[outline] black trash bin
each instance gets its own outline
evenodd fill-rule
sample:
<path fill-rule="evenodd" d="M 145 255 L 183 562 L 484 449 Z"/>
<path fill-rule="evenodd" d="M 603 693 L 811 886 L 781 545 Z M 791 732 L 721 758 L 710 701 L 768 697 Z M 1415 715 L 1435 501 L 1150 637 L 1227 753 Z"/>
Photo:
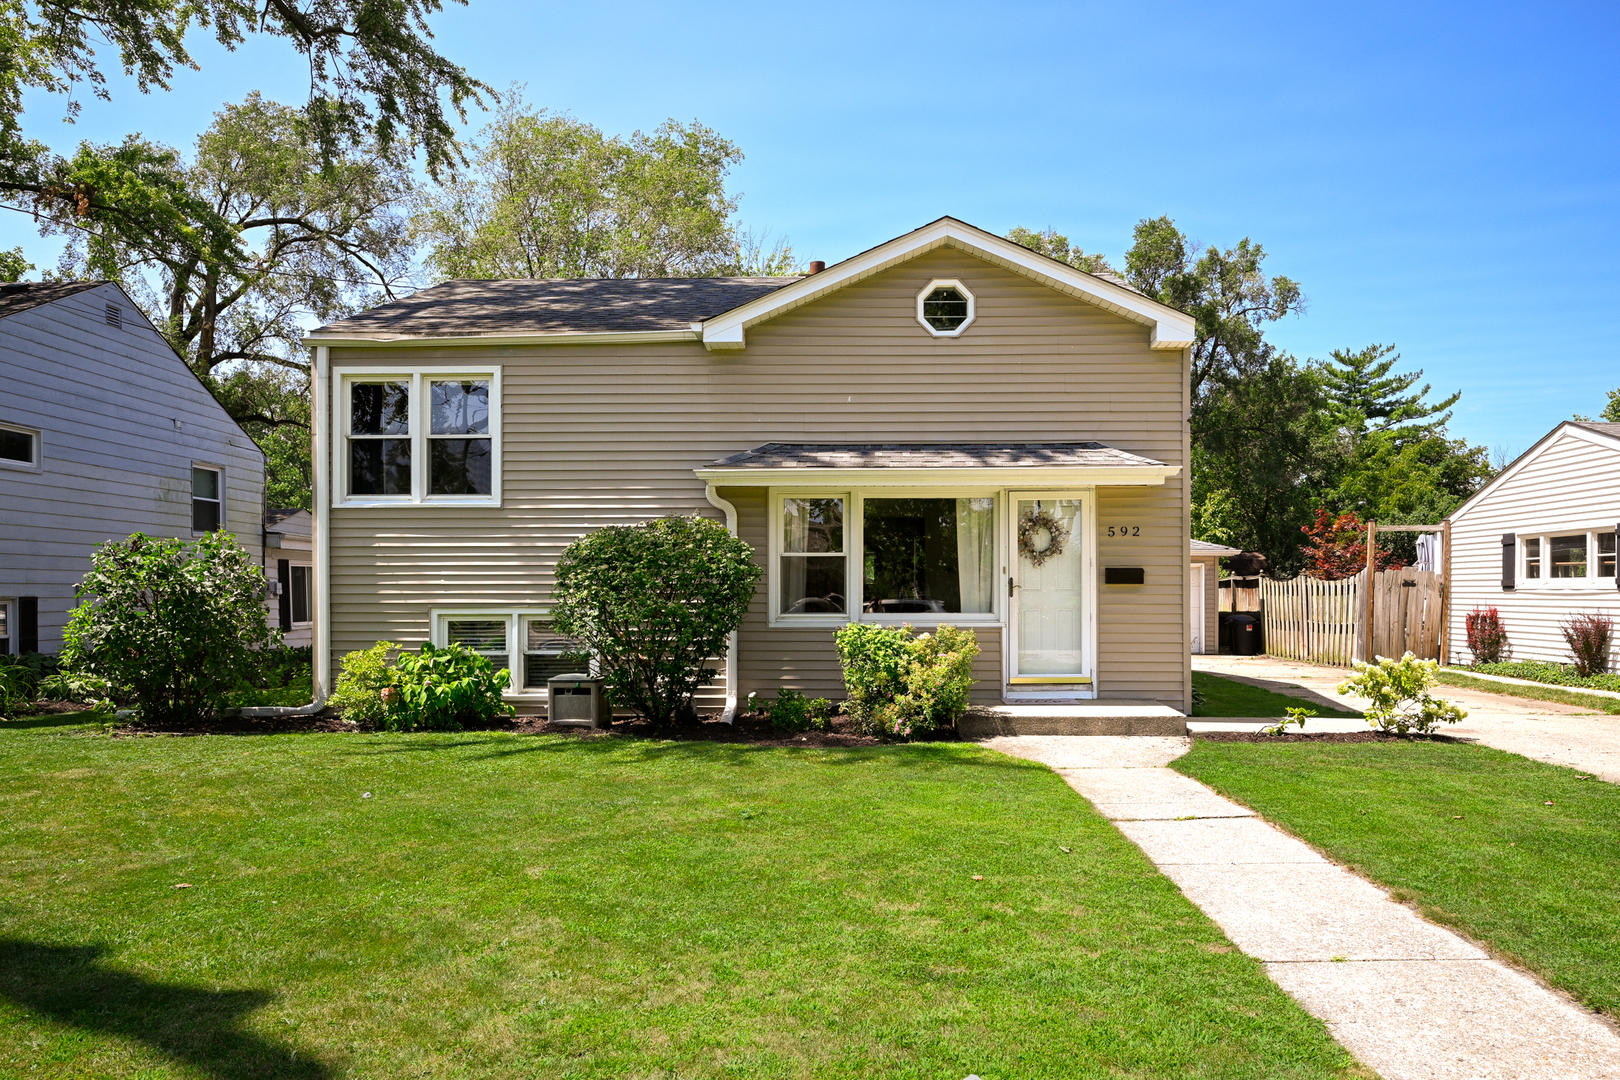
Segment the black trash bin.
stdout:
<path fill-rule="evenodd" d="M 1229 626 L 1231 641 L 1231 650 L 1234 655 L 1258 655 L 1262 652 L 1261 641 L 1261 627 L 1258 619 L 1246 614 L 1237 614 L 1231 618 Z"/>

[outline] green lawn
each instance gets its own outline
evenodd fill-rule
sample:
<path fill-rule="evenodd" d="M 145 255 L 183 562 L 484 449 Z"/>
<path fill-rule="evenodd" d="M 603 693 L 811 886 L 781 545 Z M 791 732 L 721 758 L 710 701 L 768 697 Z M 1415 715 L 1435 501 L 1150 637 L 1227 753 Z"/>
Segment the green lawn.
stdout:
<path fill-rule="evenodd" d="M 1204 696 L 1204 703 L 1194 707 L 1193 717 L 1239 717 L 1282 718 L 1289 707 L 1315 708 L 1320 716 L 1361 718 L 1362 714 L 1358 712 L 1327 708 L 1297 698 L 1195 670 L 1192 675 L 1194 688 Z"/>
<path fill-rule="evenodd" d="M 1365 1075 L 1324 1032 L 1051 771 L 961 743 L 827 750 L 479 733 L 450 735 L 109 738 L 57 716 L 0 725 L 0 1076 L 103 1077 L 929 1077 L 1317 1077 Z"/>
<path fill-rule="evenodd" d="M 1420 907 L 1430 919 L 1456 927 L 1597 1009 L 1620 1016 L 1620 842 L 1620 788 L 1574 771 L 1476 745 L 1428 742 L 1255 744 L 1200 741 L 1174 767 L 1240 802 Z"/>

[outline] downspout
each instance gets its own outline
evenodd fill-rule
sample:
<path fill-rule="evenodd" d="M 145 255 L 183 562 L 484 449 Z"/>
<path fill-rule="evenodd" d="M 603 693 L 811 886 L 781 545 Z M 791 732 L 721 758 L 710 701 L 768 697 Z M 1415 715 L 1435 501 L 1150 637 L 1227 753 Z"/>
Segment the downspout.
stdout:
<path fill-rule="evenodd" d="M 734 724 L 738 706 L 739 651 L 740 633 L 735 630 L 729 634 L 725 664 L 726 684 L 726 703 L 721 718 L 723 723 Z M 737 514 L 734 505 L 718 496 L 715 486 L 711 483 L 706 485 L 705 496 L 710 504 L 724 513 L 727 531 L 733 537 L 737 537 Z"/>
<path fill-rule="evenodd" d="M 312 543 L 315 611 L 314 644 L 312 661 L 313 697 L 311 704 L 300 707 L 249 707 L 241 709 L 241 716 L 249 718 L 267 718 L 318 714 L 324 709 L 331 685 L 330 639 L 329 552 L 330 483 L 328 417 L 330 401 L 328 346 L 316 346 L 311 374 L 313 401 L 311 430 L 312 436 Z"/>

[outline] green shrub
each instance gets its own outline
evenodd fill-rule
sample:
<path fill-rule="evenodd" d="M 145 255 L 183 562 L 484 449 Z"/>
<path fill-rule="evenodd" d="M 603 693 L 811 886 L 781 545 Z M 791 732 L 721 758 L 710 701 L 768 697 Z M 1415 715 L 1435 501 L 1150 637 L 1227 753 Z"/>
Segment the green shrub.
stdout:
<path fill-rule="evenodd" d="M 82 681 L 104 679 L 112 700 L 135 703 L 146 722 L 184 725 L 212 718 L 226 706 L 233 691 L 252 685 L 260 669 L 260 650 L 279 644 L 280 634 L 266 624 L 264 571 L 230 534 L 220 529 L 190 543 L 135 533 L 126 540 L 105 542 L 92 554 L 90 571 L 75 589 L 81 603 L 71 614 L 60 659 L 63 674 Z"/>
<path fill-rule="evenodd" d="M 1369 725 L 1384 731 L 1430 733 L 1437 722 L 1456 723 L 1468 715 L 1461 707 L 1431 695 L 1428 689 L 1437 684 L 1438 662 L 1430 660 L 1421 660 L 1408 650 L 1400 660 L 1378 656 L 1376 665 L 1357 660 L 1354 664 L 1356 674 L 1337 687 L 1340 694 L 1357 693 L 1372 701 L 1365 714 Z"/>
<path fill-rule="evenodd" d="M 340 672 L 327 704 L 344 719 L 366 728 L 384 727 L 392 695 L 383 693 L 397 686 L 396 674 L 389 664 L 389 655 L 399 648 L 394 642 L 379 641 L 369 649 L 347 653 L 342 659 Z"/>
<path fill-rule="evenodd" d="M 458 730 L 466 726 L 486 724 L 500 716 L 510 716 L 515 710 L 501 699 L 510 681 L 509 668 L 496 669 L 489 658 L 456 643 L 440 649 L 424 642 L 419 653 L 400 653 L 394 667 L 397 694 L 384 714 L 384 724 L 391 730 Z"/>
<path fill-rule="evenodd" d="M 776 700 L 767 706 L 770 723 L 774 729 L 786 731 L 825 730 L 833 714 L 833 704 L 826 698 L 807 699 L 801 692 L 787 688 L 779 688 Z"/>
<path fill-rule="evenodd" d="M 1588 677 L 1608 673 L 1612 633 L 1612 619 L 1602 614 L 1578 613 L 1561 622 L 1560 627 L 1571 652 L 1574 667 L 1578 676 Z"/>
<path fill-rule="evenodd" d="M 753 550 L 714 522 L 694 516 L 661 518 L 635 526 L 607 526 L 572 543 L 557 563 L 552 614 L 554 629 L 592 655 L 614 703 L 633 710 L 660 727 L 693 717 L 694 692 L 716 679 L 717 670 L 704 664 L 725 652 L 728 635 L 742 624 L 762 569 L 753 560 Z"/>
<path fill-rule="evenodd" d="M 401 652 L 395 643 L 382 641 L 365 650 L 347 654 L 328 703 L 342 718 L 366 728 L 398 731 L 421 730 L 452 730 L 483 725 L 516 711 L 501 699 L 509 683 L 509 669 L 496 669 L 489 658 L 456 644 L 441 649 L 425 643 L 419 653 Z M 390 653 L 397 655 L 390 664 Z"/>
<path fill-rule="evenodd" d="M 973 632 L 944 624 L 932 632 L 913 637 L 909 625 L 898 627 L 856 623 L 844 627 L 834 635 L 848 693 L 846 711 L 862 730 L 910 737 L 954 721 L 965 710 L 973 681 L 972 665 L 980 650 Z"/>
<path fill-rule="evenodd" d="M 1498 675 L 1548 684 L 1620 691 L 1620 674 L 1608 673 L 1585 676 L 1578 675 L 1572 666 L 1548 662 L 1534 661 L 1509 661 L 1492 664 L 1480 663 L 1469 669 L 1481 673 Z"/>

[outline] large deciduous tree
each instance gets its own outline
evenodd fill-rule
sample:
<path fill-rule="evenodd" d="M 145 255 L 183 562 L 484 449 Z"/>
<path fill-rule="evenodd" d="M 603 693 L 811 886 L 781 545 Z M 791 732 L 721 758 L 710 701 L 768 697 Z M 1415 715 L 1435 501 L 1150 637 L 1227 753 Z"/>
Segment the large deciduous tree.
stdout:
<path fill-rule="evenodd" d="M 57 274 L 67 277 L 98 277 L 121 281 L 186 360 L 271 455 L 271 500 L 284 505 L 307 505 L 308 364 L 299 341 L 309 321 L 329 321 L 396 294 L 410 270 L 410 242 L 401 208 L 413 185 L 406 168 L 375 146 L 345 147 L 328 158 L 307 115 L 253 95 L 241 104 L 225 107 L 201 138 L 190 162 L 174 149 L 134 136 L 114 146 L 82 145 L 67 167 L 78 177 L 90 177 L 103 197 L 75 206 L 47 196 L 34 201 L 43 232 L 64 235 L 68 241 Z"/>
<path fill-rule="evenodd" d="M 733 225 L 738 199 L 724 187 L 728 171 L 744 157 L 736 146 L 702 124 L 668 121 L 649 134 L 638 131 L 628 138 L 615 137 L 572 117 L 526 106 L 515 88 L 473 148 L 473 168 L 422 198 L 413 219 L 414 234 L 427 247 L 427 264 L 439 278 L 655 277 L 794 272 L 791 248 L 780 242 L 773 251 Z"/>

